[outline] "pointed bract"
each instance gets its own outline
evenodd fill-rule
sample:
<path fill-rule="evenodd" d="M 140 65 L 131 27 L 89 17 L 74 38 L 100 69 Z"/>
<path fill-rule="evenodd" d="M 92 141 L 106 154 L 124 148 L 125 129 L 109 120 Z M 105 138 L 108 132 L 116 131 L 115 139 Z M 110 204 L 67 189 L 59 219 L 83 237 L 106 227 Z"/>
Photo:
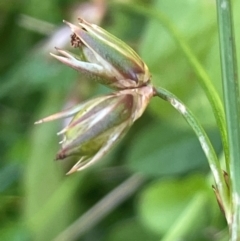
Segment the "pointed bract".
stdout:
<path fill-rule="evenodd" d="M 153 88 L 149 86 L 139 88 L 119 91 L 111 94 L 93 99 L 75 107 L 43 119 L 36 123 L 40 123 L 70 116 L 74 116 L 68 126 L 63 129 L 59 134 L 64 135 L 63 140 L 61 143 L 62 147 L 60 151 L 57 153 L 56 160 L 63 159 L 69 156 L 79 156 L 80 160 L 73 167 L 68 174 L 84 169 L 97 161 L 111 149 L 117 141 L 121 139 L 135 120 L 141 116 L 153 95 Z"/>
<path fill-rule="evenodd" d="M 150 74 L 146 65 L 137 54 L 136 52 L 123 42 L 103 29 L 96 25 L 89 23 L 82 19 L 80 19 L 79 26 L 74 25 L 65 21 L 64 21 L 71 29 L 73 33 L 71 42 L 74 47 L 79 47 L 85 58 L 83 59 L 63 50 L 57 49 L 57 51 L 64 57 L 51 54 L 56 58 L 63 63 L 79 71 L 102 84 L 115 89 L 126 89 L 144 86 L 150 81 Z"/>
<path fill-rule="evenodd" d="M 82 103 L 78 105 L 35 122 L 37 124 L 62 118 L 72 117 L 71 121 L 64 129 L 57 133 L 57 135 L 62 135 L 61 148 L 56 156 L 56 161 L 71 156 L 78 156 L 80 159 L 67 174 L 82 170 L 96 162 L 108 152 L 125 134 L 130 127 L 142 114 L 146 108 L 151 98 L 154 94 L 154 90 L 150 83 L 150 74 L 146 65 L 133 49 L 117 38 L 101 28 L 80 18 L 79 26 L 63 21 L 72 29 L 71 43 L 75 48 L 79 48 L 80 52 L 78 56 L 64 50 L 56 48 L 59 55 L 50 54 L 61 62 L 75 69 L 90 78 L 98 82 L 107 86 L 118 90 L 118 92 L 96 98 Z"/>

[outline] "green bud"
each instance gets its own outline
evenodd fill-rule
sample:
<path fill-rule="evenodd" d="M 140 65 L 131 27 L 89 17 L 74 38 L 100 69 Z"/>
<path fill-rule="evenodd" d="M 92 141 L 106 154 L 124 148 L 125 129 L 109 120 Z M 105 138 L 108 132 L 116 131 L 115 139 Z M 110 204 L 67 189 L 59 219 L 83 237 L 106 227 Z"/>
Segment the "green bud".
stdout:
<path fill-rule="evenodd" d="M 79 27 L 65 21 L 65 23 L 69 25 L 73 33 L 72 38 L 72 45 L 81 49 L 81 56 L 76 56 L 66 51 L 58 49 L 57 50 L 62 56 L 51 54 L 56 58 L 65 64 L 79 71 L 100 83 L 116 89 L 123 89 L 134 88 L 144 86 L 150 81 L 150 74 L 146 65 L 136 53 L 136 52 L 123 42 L 103 29 L 96 25 L 89 23 L 80 18 Z"/>
<path fill-rule="evenodd" d="M 87 101 L 79 105 L 36 122 L 37 124 L 65 117 L 74 116 L 68 126 L 58 133 L 59 134 L 64 135 L 63 141 L 61 142 L 62 148 L 57 154 L 56 159 L 63 159 L 69 156 L 75 155 L 80 157 L 80 159 L 67 174 L 69 174 L 73 172 L 82 170 L 96 162 L 111 149 L 114 145 L 126 132 L 136 119 L 140 117 L 144 111 L 154 93 L 152 86 L 146 86 L 139 88 L 119 91 L 114 93 Z"/>

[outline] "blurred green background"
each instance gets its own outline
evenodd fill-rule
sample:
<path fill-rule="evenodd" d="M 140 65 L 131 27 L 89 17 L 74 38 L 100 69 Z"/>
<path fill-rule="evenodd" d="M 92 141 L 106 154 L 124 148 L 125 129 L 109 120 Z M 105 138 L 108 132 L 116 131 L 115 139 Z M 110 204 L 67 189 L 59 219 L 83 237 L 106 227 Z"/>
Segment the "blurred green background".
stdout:
<path fill-rule="evenodd" d="M 136 50 L 147 64 L 152 74 L 152 80 L 155 85 L 164 87 L 178 96 L 196 115 L 206 130 L 220 158 L 222 153 L 221 142 L 212 111 L 204 93 L 198 83 L 197 76 L 182 52 L 176 45 L 167 28 L 151 18 L 131 10 L 131 4 L 163 12 L 183 36 L 221 94 L 221 75 L 215 1 L 209 0 L 163 0 L 149 1 L 145 0 L 111 1 L 97 0 L 93 1 L 59 0 L 30 0 L 26 1 L 10 0 L 0 2 L 0 158 L 0 240 L 16 241 L 39 240 L 68 241 L 72 240 L 91 241 L 153 241 L 157 240 L 172 241 L 182 240 L 187 241 L 219 241 L 227 240 L 227 227 L 214 195 L 207 161 L 193 132 L 178 113 L 165 102 L 156 98 L 151 103 L 144 115 L 136 122 L 127 135 L 100 163 L 82 172 L 68 176 L 64 175 L 77 160 L 53 161 L 58 148 L 59 137 L 55 135 L 65 124 L 59 121 L 34 126 L 34 121 L 91 97 L 112 91 L 88 80 L 82 78 L 80 74 L 58 62 L 49 55 L 57 47 L 70 49 L 69 39 L 70 31 L 62 23 L 62 18 L 77 24 L 77 16 L 98 24 L 127 43 Z M 240 2 L 234 1 L 235 26 L 240 26 L 240 16 L 237 11 L 240 7 Z M 122 7 L 118 2 L 124 2 L 127 7 Z M 237 42 L 240 38 L 238 30 L 236 34 Z"/>

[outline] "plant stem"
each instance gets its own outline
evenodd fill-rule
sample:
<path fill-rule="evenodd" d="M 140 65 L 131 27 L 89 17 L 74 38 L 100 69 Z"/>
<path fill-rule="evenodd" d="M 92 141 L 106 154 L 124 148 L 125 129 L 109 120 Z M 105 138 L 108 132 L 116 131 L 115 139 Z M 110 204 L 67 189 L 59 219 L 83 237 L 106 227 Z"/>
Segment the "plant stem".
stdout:
<path fill-rule="evenodd" d="M 232 209 L 232 221 L 230 229 L 231 231 L 231 241 L 235 241 L 240 240 L 240 125 L 240 101 L 238 81 L 237 70 L 237 65 L 235 44 L 233 26 L 232 20 L 231 1 L 229 0 L 217 0 L 219 36 L 221 57 L 223 89 L 227 127 L 229 147 L 231 161 L 230 166 L 231 193 Z"/>
<path fill-rule="evenodd" d="M 218 127 L 220 131 L 225 157 L 227 171 L 229 171 L 229 152 L 227 138 L 225 119 L 223 106 L 220 98 L 209 76 L 194 54 L 193 52 L 185 40 L 177 30 L 174 25 L 168 17 L 158 10 L 153 9 L 137 5 L 129 4 L 116 4 L 119 6 L 138 13 L 144 15 L 150 19 L 154 19 L 164 26 L 171 36 L 172 36 L 179 48 L 187 58 L 192 68 L 198 76 L 199 78 L 198 80 L 206 95 L 212 107 Z"/>
<path fill-rule="evenodd" d="M 218 159 L 214 149 L 206 133 L 203 128 L 190 110 L 174 95 L 168 91 L 159 87 L 155 89 L 157 96 L 170 103 L 185 119 L 191 127 L 197 136 L 203 150 L 208 160 L 210 168 L 212 172 L 222 203 L 225 213 L 227 221 L 229 221 L 230 217 L 228 189 L 224 179 L 222 170 Z"/>
<path fill-rule="evenodd" d="M 64 241 L 66 240 L 71 241 L 79 239 L 80 237 L 100 221 L 135 192 L 145 181 L 144 177 L 136 174 L 130 177 L 118 186 L 104 197 L 96 204 L 84 214 L 80 217 L 68 227 L 59 234 L 53 241 Z"/>

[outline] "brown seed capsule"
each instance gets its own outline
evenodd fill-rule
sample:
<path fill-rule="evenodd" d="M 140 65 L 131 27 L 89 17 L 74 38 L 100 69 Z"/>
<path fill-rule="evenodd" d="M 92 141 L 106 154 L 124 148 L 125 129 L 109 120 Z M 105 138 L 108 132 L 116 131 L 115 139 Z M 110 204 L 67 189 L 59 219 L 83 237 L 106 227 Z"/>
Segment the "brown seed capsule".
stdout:
<path fill-rule="evenodd" d="M 63 159 L 69 156 L 75 155 L 80 157 L 80 159 L 69 172 L 70 173 L 84 169 L 97 161 L 111 149 L 117 141 L 121 139 L 125 134 L 131 125 L 141 116 L 148 104 L 154 92 L 152 86 L 145 86 L 140 88 L 119 91 L 111 94 L 93 99 L 67 110 L 48 117 L 36 122 L 37 124 L 65 117 L 73 116 L 73 118 L 68 126 L 58 133 L 60 135 L 64 135 L 63 141 L 61 142 L 62 146 L 61 150 L 57 154 L 56 159 Z"/>
<path fill-rule="evenodd" d="M 57 50 L 62 56 L 51 54 L 56 58 L 63 63 L 75 69 L 102 84 L 115 89 L 126 89 L 135 88 L 147 85 L 150 80 L 150 74 L 146 65 L 137 54 L 137 53 L 122 41 L 96 25 L 89 23 L 82 19 L 80 19 L 79 26 L 74 25 L 65 21 L 64 21 L 71 29 L 73 33 L 71 37 L 71 43 L 73 47 L 80 47 L 84 55 L 83 60 L 80 56 L 76 56 L 63 50 L 57 49 Z"/>

